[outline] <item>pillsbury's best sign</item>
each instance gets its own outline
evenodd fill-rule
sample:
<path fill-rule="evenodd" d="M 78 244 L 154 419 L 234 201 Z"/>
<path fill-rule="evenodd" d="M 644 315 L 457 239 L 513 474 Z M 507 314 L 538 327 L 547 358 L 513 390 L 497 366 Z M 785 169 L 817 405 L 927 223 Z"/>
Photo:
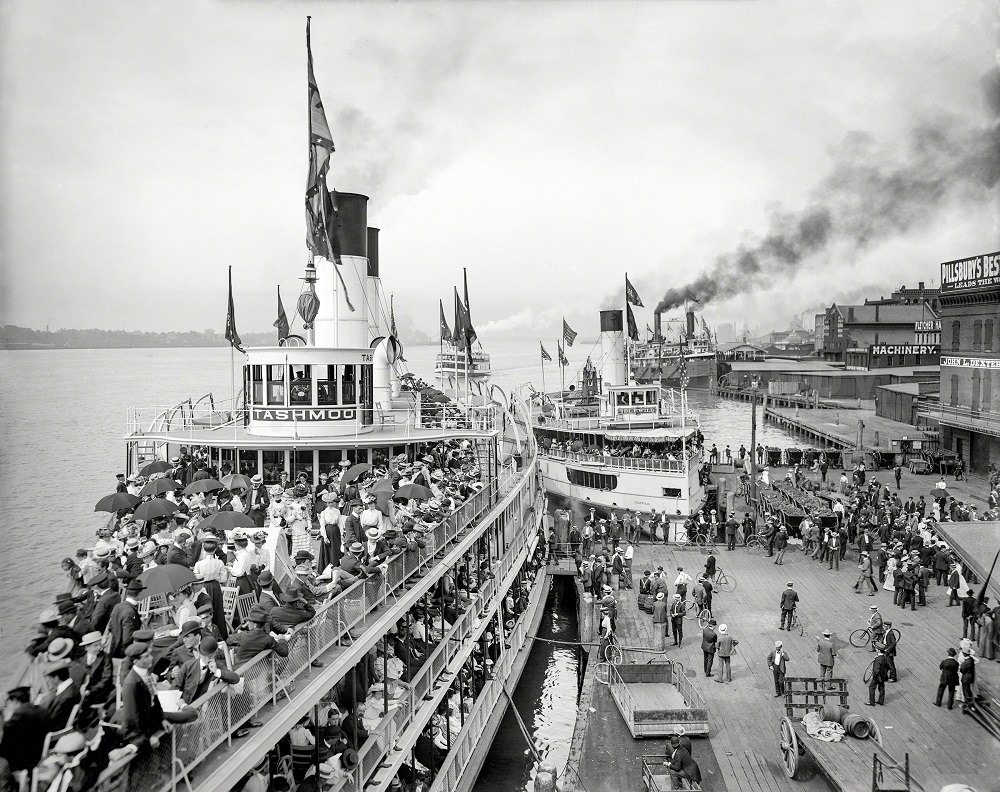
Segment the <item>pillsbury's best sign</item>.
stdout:
<path fill-rule="evenodd" d="M 941 263 L 941 293 L 946 293 L 969 289 L 977 289 L 987 287 L 1000 287 L 1000 252 L 995 252 L 990 254 L 980 255 L 960 260 Z"/>

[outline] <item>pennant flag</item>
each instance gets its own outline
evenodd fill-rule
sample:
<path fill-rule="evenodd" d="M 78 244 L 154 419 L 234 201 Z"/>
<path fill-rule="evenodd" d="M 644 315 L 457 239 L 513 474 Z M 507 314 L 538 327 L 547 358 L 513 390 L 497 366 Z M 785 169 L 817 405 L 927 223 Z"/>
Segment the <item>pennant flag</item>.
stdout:
<path fill-rule="evenodd" d="M 307 16 L 307 58 L 308 102 L 310 122 L 309 137 L 309 166 L 305 196 L 305 205 L 307 228 L 306 246 L 313 253 L 334 262 L 335 269 L 346 304 L 351 311 L 355 310 L 348 297 L 346 285 L 340 272 L 341 256 L 339 211 L 335 194 L 328 189 L 326 177 L 329 169 L 330 156 L 335 150 L 330 129 L 314 73 L 311 50 L 310 27 L 311 18 Z"/>
<path fill-rule="evenodd" d="M 572 347 L 574 342 L 578 335 L 568 324 L 564 317 L 563 322 L 563 339 L 567 347 Z"/>
<path fill-rule="evenodd" d="M 471 306 L 469 300 L 466 269 L 463 267 L 463 283 L 466 317 L 467 321 L 465 331 L 467 349 L 470 349 L 477 339 L 477 335 L 472 324 L 471 317 Z"/>
<path fill-rule="evenodd" d="M 631 283 L 626 275 L 625 279 L 626 289 L 626 299 L 627 303 L 640 307 L 645 307 L 639 296 L 635 288 Z"/>
<path fill-rule="evenodd" d="M 225 333 L 225 338 L 231 345 L 241 352 L 243 352 L 242 343 L 236 327 L 231 275 L 231 265 L 229 271 L 228 306 Z"/>
<path fill-rule="evenodd" d="M 557 341 L 557 352 L 559 359 L 560 365 L 564 366 L 568 366 L 569 362 L 564 353 L 564 349 L 559 341 Z"/>
<path fill-rule="evenodd" d="M 440 319 L 439 321 L 440 325 L 440 337 L 442 341 L 452 342 L 453 339 L 452 332 L 448 325 L 443 309 L 443 301 L 439 299 Z"/>
<path fill-rule="evenodd" d="M 654 335 L 653 331 L 647 322 L 646 328 L 647 336 L 651 337 Z"/>
<path fill-rule="evenodd" d="M 459 296 L 456 288 L 454 289 L 455 307 L 455 325 L 454 332 L 452 336 L 452 343 L 458 348 L 460 344 L 465 348 L 471 350 L 471 345 L 469 341 L 470 333 L 474 338 L 474 331 L 471 330 L 471 325 L 469 321 L 468 313 Z"/>
<path fill-rule="evenodd" d="M 390 313 L 389 322 L 390 326 L 389 331 L 392 336 L 398 338 L 396 323 L 394 316 L 393 296 L 391 293 L 390 298 Z"/>
<path fill-rule="evenodd" d="M 639 335 L 634 315 L 630 304 L 626 303 L 626 307 L 628 330 L 628 337 L 634 341 L 639 341 Z"/>
<path fill-rule="evenodd" d="M 281 341 L 288 337 L 290 330 L 289 322 L 282 303 L 280 295 L 280 286 L 278 286 L 277 293 L 277 319 L 272 325 L 277 328 L 278 340 L 279 346 Z"/>
<path fill-rule="evenodd" d="M 542 361 L 547 361 L 552 362 L 552 358 L 550 354 L 545 350 L 544 346 L 540 341 L 540 345 L 541 357 Z"/>

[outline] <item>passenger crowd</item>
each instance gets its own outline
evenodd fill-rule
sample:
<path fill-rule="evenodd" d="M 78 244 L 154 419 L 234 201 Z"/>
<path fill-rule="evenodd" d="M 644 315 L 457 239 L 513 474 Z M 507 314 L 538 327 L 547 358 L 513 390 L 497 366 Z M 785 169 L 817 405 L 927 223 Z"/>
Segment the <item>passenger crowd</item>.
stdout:
<path fill-rule="evenodd" d="M 98 530 L 95 544 L 64 558 L 65 588 L 38 617 L 38 634 L 25 649 L 30 662 L 18 685 L 7 691 L 0 748 L 0 792 L 32 778 L 35 790 L 92 790 L 104 771 L 138 755 L 155 764 L 159 743 L 172 729 L 200 718 L 207 695 L 226 685 L 238 696 L 253 683 L 239 672 L 264 651 L 287 657 L 299 627 L 360 579 L 384 574 L 392 557 L 426 547 L 425 536 L 485 487 L 471 444 L 457 441 L 420 448 L 412 459 L 404 455 L 356 468 L 348 462 L 320 474 L 314 488 L 304 473 L 294 485 L 283 471 L 280 484 L 267 488 L 259 474 L 216 480 L 232 473 L 214 470 L 198 449 L 153 466 L 144 477 L 119 475 L 109 522 Z M 301 790 L 353 789 L 352 772 L 370 730 L 389 709 L 461 612 L 474 605 L 480 587 L 497 558 L 497 548 L 484 537 L 450 575 L 444 576 L 330 693 L 318 722 L 302 721 L 234 790 L 281 789 L 280 774 Z M 435 773 L 502 648 L 502 637 L 522 614 L 538 560 L 523 572 L 447 698 L 396 779 L 394 789 L 415 789 Z M 261 724 L 253 718 L 232 735 L 239 739 Z"/>

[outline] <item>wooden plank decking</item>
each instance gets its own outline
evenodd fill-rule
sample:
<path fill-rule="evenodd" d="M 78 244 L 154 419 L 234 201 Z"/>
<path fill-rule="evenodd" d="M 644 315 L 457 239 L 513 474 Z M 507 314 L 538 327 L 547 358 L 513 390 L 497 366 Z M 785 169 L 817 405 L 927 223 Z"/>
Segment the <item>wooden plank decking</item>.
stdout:
<path fill-rule="evenodd" d="M 945 783 L 965 782 L 980 790 L 995 790 L 1000 773 L 1000 745 L 957 708 L 951 711 L 934 706 L 939 664 L 949 646 L 957 646 L 961 635 L 960 609 L 947 607 L 946 589 L 933 586 L 928 593 L 928 606 L 912 611 L 893 606 L 891 592 L 881 592 L 873 599 L 853 592 L 857 558 L 852 552 L 838 573 L 813 561 L 791 546 L 780 571 L 767 556 L 750 556 L 744 550 L 718 552 L 719 564 L 739 580 L 735 593 L 715 593 L 714 615 L 740 643 L 732 663 L 733 683 L 721 684 L 703 675 L 698 623 L 686 620 L 684 644 L 679 648 L 667 646 L 669 658 L 681 661 L 705 700 L 711 725 L 710 740 L 718 770 L 705 774 L 705 790 L 813 791 L 830 788 L 806 761 L 802 762 L 795 782 L 783 776 L 778 749 L 778 723 L 784 712 L 784 699 L 774 697 L 772 676 L 765 661 L 776 640 L 782 640 L 789 657 L 789 676 L 819 675 L 815 643 L 824 628 L 832 629 L 838 653 L 835 675 L 849 679 L 850 710 L 874 717 L 882 731 L 887 752 L 900 760 L 909 751 L 912 773 L 926 790 L 935 790 Z M 873 602 L 902 634 L 897 661 L 900 682 L 886 685 L 886 706 L 872 708 L 865 706 L 868 691 L 861 678 L 873 655 L 850 646 L 846 636 L 865 623 Z M 634 592 L 624 590 L 619 597 L 618 637 L 622 646 L 656 647 L 651 616 L 638 611 Z M 637 575 L 660 564 L 671 571 L 681 564 L 693 576 L 703 567 L 705 557 L 696 550 L 642 544 L 637 550 L 634 563 Z M 800 616 L 805 626 L 805 636 L 778 630 L 778 600 L 787 580 L 793 581 L 800 597 Z M 977 667 L 981 687 L 1000 691 L 1000 664 L 982 659 Z M 695 753 L 705 772 L 706 761 L 696 742 Z M 588 790 L 596 790 L 582 773 Z M 611 716 L 620 717 L 611 703 Z"/>

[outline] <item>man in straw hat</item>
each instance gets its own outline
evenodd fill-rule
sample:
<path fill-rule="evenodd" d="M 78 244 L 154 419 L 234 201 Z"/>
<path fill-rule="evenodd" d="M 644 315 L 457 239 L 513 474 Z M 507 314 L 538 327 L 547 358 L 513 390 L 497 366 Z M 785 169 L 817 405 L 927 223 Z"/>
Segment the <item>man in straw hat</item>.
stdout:
<path fill-rule="evenodd" d="M 829 629 L 825 629 L 817 644 L 817 650 L 818 660 L 820 667 L 820 680 L 832 680 L 835 661 L 837 652 L 832 640 L 832 634 Z"/>
<path fill-rule="evenodd" d="M 263 528 L 270 503 L 270 499 L 267 488 L 263 485 L 263 477 L 259 472 L 251 477 L 251 488 L 246 497 L 246 514 L 254 521 L 254 525 L 259 528 Z"/>
<path fill-rule="evenodd" d="M 722 624 L 718 626 L 717 653 L 720 663 L 720 669 L 715 681 L 729 683 L 732 681 L 731 670 L 731 658 L 735 654 L 736 648 L 739 642 L 729 632 L 728 624 Z"/>

